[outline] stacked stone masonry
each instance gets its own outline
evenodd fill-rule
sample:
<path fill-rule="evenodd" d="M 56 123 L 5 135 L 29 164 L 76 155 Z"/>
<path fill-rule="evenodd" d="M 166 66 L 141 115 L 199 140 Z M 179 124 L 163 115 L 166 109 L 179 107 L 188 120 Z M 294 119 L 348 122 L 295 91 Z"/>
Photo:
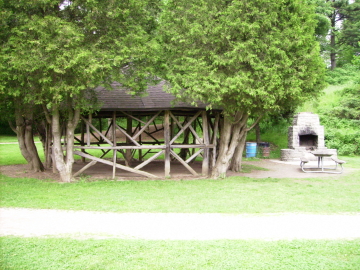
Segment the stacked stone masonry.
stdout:
<path fill-rule="evenodd" d="M 331 153 L 336 156 L 337 154 L 336 149 L 328 149 L 325 147 L 324 132 L 324 127 L 320 125 L 319 115 L 307 112 L 301 112 L 294 116 L 293 125 L 289 127 L 288 132 L 288 149 L 281 149 L 281 160 L 288 161 L 294 160 L 298 160 L 304 156 L 312 156 L 306 154 L 316 150 L 325 150 Z"/>

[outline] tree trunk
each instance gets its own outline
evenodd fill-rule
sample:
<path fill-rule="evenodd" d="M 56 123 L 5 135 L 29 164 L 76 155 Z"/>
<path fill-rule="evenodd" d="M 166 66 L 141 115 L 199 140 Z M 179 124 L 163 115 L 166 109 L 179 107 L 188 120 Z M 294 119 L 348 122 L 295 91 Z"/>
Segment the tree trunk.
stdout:
<path fill-rule="evenodd" d="M 14 101 L 15 107 L 15 114 L 16 128 L 12 130 L 14 130 L 17 136 L 18 140 L 19 146 L 21 153 L 28 163 L 29 164 L 29 168 L 35 172 L 44 171 L 44 167 L 40 159 L 34 142 L 33 127 L 33 112 L 31 106 L 24 106 L 20 100 Z"/>
<path fill-rule="evenodd" d="M 240 136 L 240 140 L 238 145 L 236 148 L 235 152 L 231 161 L 230 170 L 231 170 L 235 172 L 240 172 L 242 168 L 242 159 L 243 153 L 245 146 L 247 134 L 247 133 L 246 129 L 245 131 L 241 131 Z"/>
<path fill-rule="evenodd" d="M 261 143 L 261 132 L 259 123 L 257 123 L 254 128 L 255 128 L 256 141 L 258 144 Z"/>
<path fill-rule="evenodd" d="M 330 38 L 331 49 L 330 56 L 330 66 L 331 70 L 334 70 L 336 67 L 336 47 L 335 49 L 336 44 L 335 40 L 336 36 L 335 38 L 335 34 L 333 31 Z"/>
<path fill-rule="evenodd" d="M 248 117 L 247 113 L 237 112 L 234 118 L 234 122 L 230 117 L 226 117 L 222 123 L 219 153 L 214 167 L 212 171 L 211 177 L 216 179 L 217 178 L 222 178 L 226 177 L 226 173 L 230 166 L 231 159 L 233 158 L 235 150 L 239 144 L 240 139 L 242 139 L 241 135 L 245 136 L 241 131 L 246 129 L 247 121 Z"/>
<path fill-rule="evenodd" d="M 245 147 L 247 134 L 252 128 L 256 128 L 256 133 L 259 132 L 259 135 L 256 135 L 260 143 L 260 131 L 259 122 L 263 116 L 259 116 L 257 120 L 255 121 L 251 127 L 247 128 L 246 123 L 242 128 L 240 132 L 240 138 L 239 143 L 236 149 L 230 165 L 230 170 L 234 171 L 235 172 L 240 172 L 242 168 L 242 160 L 243 152 Z"/>
<path fill-rule="evenodd" d="M 336 26 L 336 18 L 337 14 L 336 11 L 333 11 L 333 13 L 331 17 L 330 18 L 331 23 L 330 42 L 330 66 L 331 70 L 334 70 L 336 67 L 336 54 L 337 56 L 336 49 L 336 34 L 335 30 Z"/>
<path fill-rule="evenodd" d="M 52 121 L 53 143 L 53 151 L 56 168 L 59 172 L 60 176 L 62 182 L 71 182 L 72 178 L 72 169 L 74 161 L 73 155 L 74 141 L 74 132 L 80 116 L 80 109 L 73 110 L 69 105 L 67 112 L 66 137 L 66 144 L 65 148 L 66 154 L 65 156 L 64 153 L 61 142 L 61 135 L 60 114 L 58 105 L 54 105 L 52 112 Z"/>

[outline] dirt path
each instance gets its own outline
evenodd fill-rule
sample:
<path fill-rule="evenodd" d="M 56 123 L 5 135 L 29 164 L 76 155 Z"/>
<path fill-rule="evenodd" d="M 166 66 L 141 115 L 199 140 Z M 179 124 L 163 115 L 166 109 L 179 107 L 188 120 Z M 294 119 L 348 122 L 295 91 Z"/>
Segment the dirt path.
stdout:
<path fill-rule="evenodd" d="M 175 240 L 204 240 L 227 239 L 259 239 L 268 240 L 291 239 L 351 239 L 360 238 L 360 213 L 324 215 L 284 213 L 280 214 L 269 214 L 255 215 L 245 214 L 241 215 L 223 214 L 196 214 L 174 213 L 119 213 L 76 211 L 50 210 L 13 208 L 0 208 L 0 236 L 41 237 L 45 236 L 58 237 L 66 237 L 84 239 L 92 238 L 99 239 L 113 238 L 130 239 Z"/>

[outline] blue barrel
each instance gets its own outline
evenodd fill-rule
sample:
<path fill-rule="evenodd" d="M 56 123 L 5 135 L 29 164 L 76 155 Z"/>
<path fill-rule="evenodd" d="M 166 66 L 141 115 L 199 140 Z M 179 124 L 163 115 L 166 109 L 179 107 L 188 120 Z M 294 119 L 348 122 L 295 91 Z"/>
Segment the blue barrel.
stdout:
<path fill-rule="evenodd" d="M 256 157 L 256 153 L 257 143 L 253 143 L 247 142 L 246 145 L 246 158 L 252 157 Z"/>

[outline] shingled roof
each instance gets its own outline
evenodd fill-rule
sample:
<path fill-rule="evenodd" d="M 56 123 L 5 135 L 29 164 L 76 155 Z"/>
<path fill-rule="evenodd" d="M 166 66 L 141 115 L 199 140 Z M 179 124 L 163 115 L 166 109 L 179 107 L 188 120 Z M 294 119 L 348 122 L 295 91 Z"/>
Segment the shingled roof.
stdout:
<path fill-rule="evenodd" d="M 146 92 L 149 93 L 145 96 L 133 96 L 129 94 L 127 89 L 117 82 L 113 82 L 111 86 L 113 90 L 108 90 L 103 87 L 98 87 L 94 90 L 98 93 L 97 94 L 99 101 L 103 104 L 100 111 L 143 111 L 166 110 L 188 110 L 205 109 L 206 105 L 202 103 L 198 103 L 198 106 L 193 106 L 187 103 L 183 102 L 176 102 L 175 105 L 172 101 L 176 98 L 173 95 L 168 93 L 163 90 L 163 87 L 165 82 L 161 82 L 154 86 L 149 86 Z"/>

